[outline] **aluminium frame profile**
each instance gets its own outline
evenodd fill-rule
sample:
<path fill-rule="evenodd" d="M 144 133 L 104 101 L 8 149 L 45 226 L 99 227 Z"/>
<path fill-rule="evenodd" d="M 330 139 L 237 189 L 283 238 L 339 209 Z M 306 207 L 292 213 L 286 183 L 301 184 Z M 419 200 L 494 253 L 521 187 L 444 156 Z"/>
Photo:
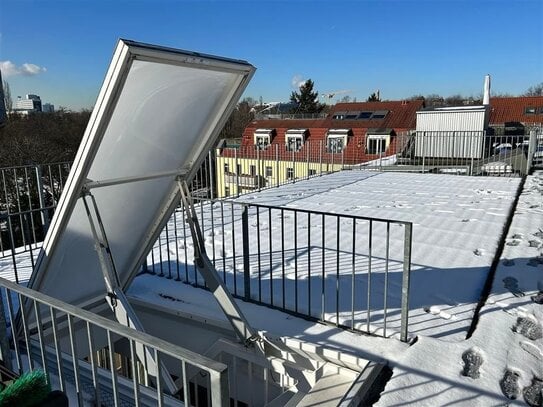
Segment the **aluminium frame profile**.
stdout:
<path fill-rule="evenodd" d="M 95 250 L 98 256 L 101 270 L 105 281 L 107 292 L 105 296 L 107 302 L 113 312 L 118 322 L 123 325 L 141 332 L 145 332 L 143 325 L 120 287 L 119 279 L 105 230 L 96 201 L 89 189 L 85 189 L 82 197 L 95 245 Z M 157 375 L 161 374 L 163 379 L 163 384 L 169 394 L 175 394 L 178 389 L 162 361 L 157 365 L 154 355 L 143 345 L 137 344 L 135 350 L 138 358 L 148 374 L 155 377 L 157 381 L 160 380 Z M 90 199 L 90 206 L 87 200 Z"/>

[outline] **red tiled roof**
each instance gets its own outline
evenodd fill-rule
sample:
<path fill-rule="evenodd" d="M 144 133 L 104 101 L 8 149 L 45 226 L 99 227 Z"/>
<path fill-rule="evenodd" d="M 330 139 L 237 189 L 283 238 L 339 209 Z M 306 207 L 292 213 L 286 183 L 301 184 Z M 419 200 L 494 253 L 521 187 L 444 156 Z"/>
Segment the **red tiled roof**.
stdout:
<path fill-rule="evenodd" d="M 389 112 L 383 120 L 344 120 L 338 121 L 334 120 L 333 122 L 349 123 L 348 127 L 358 127 L 373 128 L 380 127 L 398 129 L 398 128 L 409 129 L 414 129 L 416 124 L 416 111 L 424 107 L 424 100 L 414 100 L 410 101 L 367 102 L 353 103 L 339 103 L 332 107 L 330 118 L 335 112 L 352 111 L 380 111 L 386 110 Z"/>
<path fill-rule="evenodd" d="M 373 102 L 353 103 L 339 103 L 332 107 L 331 112 L 325 119 L 265 119 L 252 121 L 246 128 L 242 137 L 240 156 L 251 157 L 257 153 L 254 149 L 254 133 L 258 128 L 275 129 L 275 133 L 270 148 L 260 152 L 261 157 L 277 154 L 279 159 L 292 159 L 293 153 L 285 149 L 285 135 L 288 129 L 308 129 L 307 142 L 301 150 L 294 153 L 296 159 L 304 159 L 307 154 L 311 156 L 320 157 L 324 160 L 333 161 L 333 154 L 326 153 L 326 136 L 329 129 L 351 129 L 352 133 L 346 146 L 343 159 L 348 163 L 363 162 L 376 157 L 366 153 L 366 133 L 369 128 L 392 129 L 392 135 L 405 131 L 415 129 L 416 111 L 424 107 L 424 103 L 421 99 L 414 101 Z M 334 112 L 349 111 L 374 111 L 387 110 L 388 112 L 385 118 L 380 120 L 336 120 L 332 118 Z M 396 137 L 392 137 L 390 146 L 385 155 L 396 154 Z M 272 145 L 279 145 L 277 149 Z"/>
<path fill-rule="evenodd" d="M 541 109 L 543 108 L 543 96 L 537 96 L 533 97 L 498 97 L 490 99 L 490 125 L 501 125 L 507 122 L 536 123 L 543 123 L 543 113 Z M 526 114 L 525 111 L 527 107 L 532 107 L 536 108 L 536 114 Z"/>

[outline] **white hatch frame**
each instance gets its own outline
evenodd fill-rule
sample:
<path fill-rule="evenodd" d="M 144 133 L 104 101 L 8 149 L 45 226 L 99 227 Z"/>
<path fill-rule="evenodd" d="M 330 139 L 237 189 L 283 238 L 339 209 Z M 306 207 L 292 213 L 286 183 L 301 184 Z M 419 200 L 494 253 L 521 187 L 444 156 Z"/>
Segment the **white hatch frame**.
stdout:
<path fill-rule="evenodd" d="M 119 40 L 88 125 L 29 283 L 29 287 L 74 305 L 92 310 L 104 305 L 104 296 L 119 322 L 143 332 L 142 326 L 124 294 L 181 198 L 190 212 L 192 203 L 186 186 L 193 179 L 256 69 L 246 62 L 124 40 Z M 215 289 L 215 296 L 239 337 L 245 341 L 256 337 L 209 261 L 204 252 L 196 250 L 197 264 L 208 284 Z M 198 237 L 201 233 L 196 219 L 196 226 L 191 222 L 196 249 L 201 247 Z M 169 392 L 175 392 L 175 386 L 168 374 L 163 374 L 164 384 Z M 136 350 L 140 359 L 154 359 L 142 348 Z M 152 366 L 155 375 L 166 369 Z"/>

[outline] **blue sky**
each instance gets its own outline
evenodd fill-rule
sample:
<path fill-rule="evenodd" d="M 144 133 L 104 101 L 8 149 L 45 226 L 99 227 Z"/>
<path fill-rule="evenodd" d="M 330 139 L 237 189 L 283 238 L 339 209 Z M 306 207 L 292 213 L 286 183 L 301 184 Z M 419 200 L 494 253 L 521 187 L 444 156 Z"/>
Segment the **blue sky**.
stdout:
<path fill-rule="evenodd" d="M 70 0 L 58 1 L 0 0 L 0 58 L 3 75 L 10 85 L 13 98 L 29 93 L 39 94 L 43 101 L 76 110 L 93 107 L 118 37 L 246 60 L 257 67 L 257 72 L 244 95 L 271 101 L 288 100 L 295 80 L 312 78 L 319 93 L 350 89 L 345 95 L 362 100 L 378 88 L 385 99 L 400 99 L 416 94 L 438 93 L 445 96 L 459 93 L 468 96 L 478 96 L 482 91 L 484 74 L 492 74 L 492 90 L 496 92 L 518 94 L 543 80 L 543 0 L 500 1 L 496 0 L 312 1 L 128 1 Z"/>

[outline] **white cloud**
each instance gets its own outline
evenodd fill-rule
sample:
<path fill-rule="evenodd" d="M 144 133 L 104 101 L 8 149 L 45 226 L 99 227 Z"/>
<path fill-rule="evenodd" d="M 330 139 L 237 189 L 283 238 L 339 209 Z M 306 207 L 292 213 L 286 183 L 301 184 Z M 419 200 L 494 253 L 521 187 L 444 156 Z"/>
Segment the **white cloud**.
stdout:
<path fill-rule="evenodd" d="M 294 75 L 291 81 L 291 87 L 297 90 L 307 81 L 304 78 L 303 80 L 303 76 L 299 75 Z"/>
<path fill-rule="evenodd" d="M 7 77 L 19 75 L 28 76 L 33 76 L 47 71 L 45 67 L 41 67 L 37 65 L 29 63 L 25 63 L 19 66 L 8 60 L 9 61 L 0 61 L 0 69 L 2 73 L 2 76 Z"/>

